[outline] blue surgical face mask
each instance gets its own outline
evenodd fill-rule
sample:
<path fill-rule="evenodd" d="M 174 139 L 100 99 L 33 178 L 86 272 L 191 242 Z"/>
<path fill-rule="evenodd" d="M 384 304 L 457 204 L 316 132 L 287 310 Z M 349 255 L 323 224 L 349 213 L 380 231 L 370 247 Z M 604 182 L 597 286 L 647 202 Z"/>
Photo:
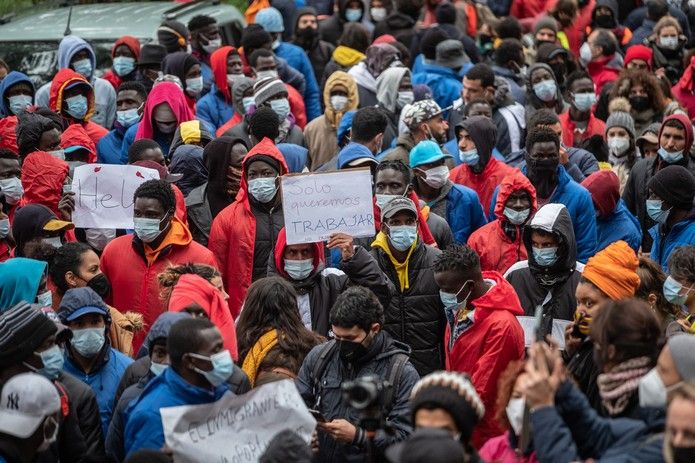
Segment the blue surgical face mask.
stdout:
<path fill-rule="evenodd" d="M 553 265 L 557 262 L 558 258 L 558 247 L 551 247 L 539 249 L 533 246 L 532 251 L 534 259 L 539 266 L 544 267 L 549 267 Z"/>
<path fill-rule="evenodd" d="M 530 214 L 530 209 L 525 209 L 521 211 L 516 210 L 505 206 L 503 213 L 507 220 L 514 225 L 520 225 L 524 223 L 528 218 Z"/>
<path fill-rule="evenodd" d="M 156 376 L 157 376 L 161 375 L 164 371 L 164 370 L 170 365 L 153 362 L 151 362 L 150 369 L 151 372 Z"/>
<path fill-rule="evenodd" d="M 64 362 L 64 357 L 62 351 L 58 346 L 54 345 L 54 346 L 44 351 L 36 353 L 41 359 L 44 367 L 36 371 L 47 378 L 52 380 L 58 378 L 63 368 Z"/>
<path fill-rule="evenodd" d="M 0 191 L 4 194 L 6 202 L 10 205 L 14 205 L 18 203 L 22 197 L 24 192 L 23 187 L 21 181 L 18 177 L 11 177 L 6 179 L 0 179 Z"/>
<path fill-rule="evenodd" d="M 192 357 L 210 361 L 213 367 L 213 369 L 209 371 L 204 371 L 194 366 L 194 371 L 204 376 L 212 386 L 216 387 L 227 381 L 232 374 L 234 365 L 229 350 L 223 350 L 209 357 L 203 356 L 199 354 L 189 353 Z"/>
<path fill-rule="evenodd" d="M 84 77 L 90 79 L 92 75 L 93 68 L 90 59 L 86 58 L 72 63 L 73 69 Z"/>
<path fill-rule="evenodd" d="M 203 79 L 202 75 L 197 77 L 191 78 L 185 80 L 186 91 L 190 96 L 195 97 L 201 93 L 203 89 Z"/>
<path fill-rule="evenodd" d="M 26 95 L 20 94 L 22 95 L 15 95 L 8 98 L 8 101 L 11 112 L 16 115 L 23 111 L 28 107 L 32 105 L 33 101 L 32 96 Z"/>
<path fill-rule="evenodd" d="M 5 219 L 0 220 L 0 239 L 2 239 L 6 238 L 9 234 L 10 227 L 9 218 L 5 218 Z"/>
<path fill-rule="evenodd" d="M 82 356 L 88 358 L 92 358 L 100 352 L 105 342 L 105 330 L 104 326 L 99 328 L 87 328 L 75 330 L 72 331 L 73 336 L 70 342 L 73 348 Z"/>
<path fill-rule="evenodd" d="M 694 289 L 693 287 L 687 288 L 686 294 L 681 294 L 683 289 L 683 285 L 670 276 L 668 276 L 663 285 L 663 292 L 664 296 L 669 303 L 681 306 L 685 304 L 690 293 Z"/>
<path fill-rule="evenodd" d="M 375 195 L 377 207 L 379 207 L 379 209 L 383 209 L 384 206 L 390 201 L 397 198 L 402 197 L 402 195 L 382 194 L 377 194 Z"/>
<path fill-rule="evenodd" d="M 314 269 L 313 264 L 313 259 L 297 260 L 291 260 L 285 259 L 284 264 L 284 268 L 285 272 L 289 275 L 292 280 L 299 281 L 306 279 L 310 275 Z"/>
<path fill-rule="evenodd" d="M 557 89 L 557 85 L 554 80 L 548 79 L 549 80 L 544 80 L 533 85 L 533 90 L 536 95 L 541 101 L 548 102 L 553 100 L 556 96 Z"/>
<path fill-rule="evenodd" d="M 662 200 L 652 199 L 648 199 L 646 202 L 646 208 L 648 216 L 657 223 L 662 224 L 666 223 L 671 209 L 666 210 L 662 210 L 663 202 Z"/>
<path fill-rule="evenodd" d="M 64 99 L 67 104 L 67 108 L 66 112 L 71 116 L 78 120 L 83 120 L 87 113 L 88 109 L 88 100 L 86 96 L 82 95 L 75 95 L 75 96 Z"/>
<path fill-rule="evenodd" d="M 273 200 L 277 192 L 276 183 L 276 177 L 265 177 L 263 178 L 258 178 L 248 181 L 248 191 L 255 199 L 261 203 L 266 204 Z"/>
<path fill-rule="evenodd" d="M 245 113 L 249 113 L 248 112 L 250 108 L 254 103 L 255 102 L 254 97 L 250 96 L 252 97 L 245 97 L 242 99 L 242 103 Z"/>
<path fill-rule="evenodd" d="M 274 100 L 270 101 L 270 106 L 273 110 L 279 117 L 280 121 L 284 121 L 290 113 L 290 107 L 289 102 L 287 98 L 281 98 L 283 99 Z"/>
<path fill-rule="evenodd" d="M 465 151 L 463 150 L 459 150 L 459 158 L 461 162 L 470 166 L 474 166 L 478 164 L 479 160 L 479 154 L 476 148 L 469 150 Z"/>
<path fill-rule="evenodd" d="M 574 105 L 579 111 L 584 112 L 589 111 L 596 102 L 596 95 L 593 93 L 575 93 L 573 99 Z"/>
<path fill-rule="evenodd" d="M 457 293 L 449 293 L 441 290 L 439 291 L 440 299 L 445 308 L 452 308 L 457 307 L 461 304 L 458 301 L 458 296 L 466 286 L 467 284 L 472 282 L 472 280 L 467 280 L 459 289 Z M 465 304 L 470 296 L 472 289 L 464 299 L 461 303 Z"/>
<path fill-rule="evenodd" d="M 669 164 L 673 164 L 679 162 L 683 159 L 683 150 L 677 151 L 672 152 L 668 151 L 664 148 L 660 147 L 658 150 L 658 154 L 662 159 L 664 161 Z"/>
<path fill-rule="evenodd" d="M 358 8 L 353 8 L 351 9 L 346 9 L 345 12 L 345 18 L 346 18 L 348 22 L 357 22 L 361 20 L 362 16 L 362 10 Z"/>
<path fill-rule="evenodd" d="M 395 249 L 402 252 L 411 248 L 417 237 L 417 226 L 413 225 L 403 225 L 401 226 L 389 226 L 389 240 Z"/>
<path fill-rule="evenodd" d="M 117 121 L 123 128 L 127 128 L 140 121 L 141 116 L 139 113 L 139 108 L 131 108 L 133 109 L 124 110 L 116 112 L 117 117 Z"/>
<path fill-rule="evenodd" d="M 52 305 L 52 291 L 48 290 L 38 295 L 37 294 L 36 302 L 39 306 L 44 307 L 51 307 Z"/>
<path fill-rule="evenodd" d="M 135 233 L 139 239 L 145 243 L 150 243 L 156 240 L 162 232 L 160 225 L 167 216 L 162 219 L 150 218 L 139 218 L 137 217 L 133 219 Z"/>
<path fill-rule="evenodd" d="M 135 59 L 131 57 L 122 56 L 118 56 L 113 59 L 113 65 L 112 67 L 115 74 L 119 76 L 124 76 L 129 74 L 135 70 Z"/>

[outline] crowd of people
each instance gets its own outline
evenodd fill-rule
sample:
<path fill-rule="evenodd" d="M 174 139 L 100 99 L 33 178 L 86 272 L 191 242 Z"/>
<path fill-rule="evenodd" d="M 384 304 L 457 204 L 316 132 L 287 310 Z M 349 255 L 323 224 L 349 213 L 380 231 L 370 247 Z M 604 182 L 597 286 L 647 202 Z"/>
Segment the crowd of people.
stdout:
<path fill-rule="evenodd" d="M 695 87 L 695 5 L 680 0 L 306 0 L 250 0 L 240 43 L 223 44 L 225 36 L 213 16 L 194 16 L 187 25 L 169 18 L 158 27 L 156 44 L 125 35 L 113 43 L 111 69 L 97 69 L 93 45 L 73 34 L 59 42 L 55 77 L 41 86 L 21 71 L 8 69 L 0 88 L 0 462 L 159 462 L 177 456 L 164 437 L 161 408 L 212 403 L 229 393 L 241 395 L 275 381 L 290 380 L 318 422 L 309 443 L 289 429 L 274 436 L 259 462 L 341 461 L 555 463 L 580 461 L 685 463 L 695 461 Z M 326 241 L 294 244 L 285 229 L 280 176 L 364 168 L 371 172 L 374 228 L 368 237 L 335 231 Z M 75 227 L 76 196 L 71 187 L 76 167 L 91 163 L 153 168 L 160 178 L 142 182 L 133 194 L 132 229 Z M 388 391 L 371 404 L 371 416 L 354 407 L 343 392 L 345 385 L 360 378 Z"/>

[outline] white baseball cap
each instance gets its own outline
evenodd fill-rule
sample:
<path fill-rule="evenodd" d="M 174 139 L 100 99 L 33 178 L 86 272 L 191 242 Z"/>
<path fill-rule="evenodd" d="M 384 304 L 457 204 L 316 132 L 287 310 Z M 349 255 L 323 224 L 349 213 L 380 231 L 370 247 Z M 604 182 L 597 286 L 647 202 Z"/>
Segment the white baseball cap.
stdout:
<path fill-rule="evenodd" d="M 48 379 L 41 375 L 33 373 L 24 373 L 15 376 L 6 382 L 0 394 L 0 432 L 20 438 L 26 438 L 32 435 L 47 416 L 57 413 L 61 407 L 60 397 L 56 388 Z"/>

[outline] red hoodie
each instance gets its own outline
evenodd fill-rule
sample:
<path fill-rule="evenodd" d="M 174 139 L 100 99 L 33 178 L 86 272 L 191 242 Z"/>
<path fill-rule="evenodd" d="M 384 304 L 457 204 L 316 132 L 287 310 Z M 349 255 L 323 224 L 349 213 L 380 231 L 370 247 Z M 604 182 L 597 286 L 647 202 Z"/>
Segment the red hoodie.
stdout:
<path fill-rule="evenodd" d="M 69 125 L 76 124 L 80 125 L 86 132 L 95 145 L 96 145 L 101 138 L 109 133 L 107 129 L 89 120 L 93 115 L 95 111 L 95 100 L 93 87 L 89 83 L 82 75 L 68 68 L 60 70 L 53 79 L 51 84 L 49 98 L 49 108 L 55 112 L 60 114 Z M 63 100 L 63 96 L 66 88 L 77 83 L 82 83 L 90 89 L 87 94 L 88 104 L 88 109 L 83 121 L 76 120 L 66 113 L 62 112 Z"/>
<path fill-rule="evenodd" d="M 509 166 L 493 157 L 490 157 L 489 161 L 483 170 L 480 174 L 476 174 L 468 164 L 461 164 L 452 170 L 450 176 L 452 182 L 471 188 L 477 193 L 484 211 L 488 211 L 495 190 L 502 180 L 502 179 L 516 171 L 519 172 L 516 168 Z"/>
<path fill-rule="evenodd" d="M 227 61 L 230 54 L 238 54 L 236 48 L 229 46 L 224 46 L 212 53 L 210 57 L 210 64 L 217 89 L 222 93 L 226 102 L 231 105 L 232 98 L 229 86 L 227 80 Z"/>
<path fill-rule="evenodd" d="M 117 48 L 122 45 L 126 45 L 133 54 L 137 64 L 140 54 L 140 41 L 135 37 L 127 35 L 119 38 L 114 44 L 111 51 L 111 58 L 113 59 Z M 111 68 L 101 77 L 106 80 L 117 90 L 120 85 L 123 81 Z"/>
<path fill-rule="evenodd" d="M 515 263 L 527 259 L 527 252 L 522 240 L 522 226 L 516 226 L 516 238 L 513 242 L 504 232 L 502 222 L 509 222 L 503 213 L 506 201 L 512 193 L 521 190 L 527 191 L 531 198 L 531 209 L 527 223 L 535 213 L 537 209 L 536 191 L 526 176 L 516 169 L 502 180 L 495 208 L 495 214 L 497 219 L 485 225 L 477 230 L 469 237 L 468 244 L 480 257 L 481 270 L 486 271 L 496 271 L 503 274 Z"/>
<path fill-rule="evenodd" d="M 695 57 L 692 57 L 688 66 L 684 71 L 680 79 L 672 88 L 672 94 L 687 111 L 690 119 L 695 119 Z"/>
<path fill-rule="evenodd" d="M 220 330 L 224 341 L 224 347 L 229 350 L 234 360 L 238 360 L 236 329 L 234 321 L 231 315 L 227 304 L 219 290 L 206 280 L 198 275 L 192 274 L 185 274 L 180 277 L 171 294 L 167 310 L 174 312 L 181 312 L 191 304 L 196 304 L 202 307 L 212 323 Z"/>
<path fill-rule="evenodd" d="M 485 295 L 469 302 L 469 308 L 475 308 L 473 315 L 474 322 L 469 328 L 461 333 L 450 350 L 449 346 L 450 326 L 447 322 L 444 340 L 447 370 L 468 373 L 471 377 L 474 385 L 485 407 L 485 414 L 482 421 L 476 426 L 472 439 L 474 446 L 478 449 L 489 439 L 505 432 L 495 418 L 496 413 L 497 385 L 500 376 L 510 361 L 523 359 L 524 355 L 524 333 L 516 317 L 525 314 L 514 288 L 497 272 L 482 272 L 482 277 L 495 283 Z"/>
<path fill-rule="evenodd" d="M 0 148 L 7 149 L 18 155 L 16 131 L 18 120 L 16 115 L 0 118 Z"/>
<path fill-rule="evenodd" d="M 66 162 L 46 152 L 40 151 L 36 151 L 31 153 L 26 157 L 22 166 L 21 182 L 24 189 L 24 194 L 19 204 L 21 206 L 28 204 L 41 204 L 49 208 L 56 216 L 61 217 L 61 213 L 58 209 L 58 204 L 62 195 L 62 188 L 69 171 L 69 167 Z"/>
<path fill-rule="evenodd" d="M 228 302 L 233 317 L 236 318 L 240 312 L 246 293 L 252 281 L 254 248 L 255 244 L 256 220 L 250 205 L 248 195 L 248 184 L 246 178 L 246 168 L 251 158 L 258 155 L 267 155 L 278 161 L 281 167 L 280 175 L 286 174 L 288 169 L 283 156 L 274 143 L 269 138 L 265 138 L 250 150 L 242 162 L 242 175 L 240 189 L 234 202 L 221 211 L 213 221 L 209 237 L 208 248 L 212 251 L 216 258 L 223 275 L 225 287 L 230 297 Z"/>
<path fill-rule="evenodd" d="M 74 124 L 69 126 L 61 135 L 61 147 L 64 149 L 75 146 L 81 146 L 85 148 L 89 151 L 88 163 L 92 163 L 96 162 L 96 146 L 95 144 L 81 125 L 77 124 Z"/>
<path fill-rule="evenodd" d="M 174 114 L 179 125 L 183 122 L 194 120 L 194 115 L 190 108 L 180 87 L 172 82 L 161 82 L 154 87 L 149 94 L 145 104 L 143 116 L 139 124 L 136 134 L 135 140 L 154 138 L 153 115 L 155 107 L 163 103 L 168 104 Z"/>
<path fill-rule="evenodd" d="M 284 251 L 287 246 L 286 231 L 284 226 L 279 233 L 276 242 L 274 250 L 274 261 L 277 273 L 284 278 L 288 280 L 291 279 L 284 269 Z M 316 242 L 311 244 L 313 248 L 313 264 L 314 272 L 320 269 L 322 269 L 325 264 L 325 258 L 323 242 Z"/>

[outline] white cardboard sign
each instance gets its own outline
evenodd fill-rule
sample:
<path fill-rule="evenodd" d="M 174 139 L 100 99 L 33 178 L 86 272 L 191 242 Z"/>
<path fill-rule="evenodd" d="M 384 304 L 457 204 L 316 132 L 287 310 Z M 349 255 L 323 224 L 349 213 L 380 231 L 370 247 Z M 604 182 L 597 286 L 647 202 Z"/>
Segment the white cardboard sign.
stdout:
<path fill-rule="evenodd" d="M 129 165 L 87 164 L 76 168 L 74 172 L 71 191 L 75 193 L 75 209 L 72 215 L 72 220 L 76 227 L 88 228 L 133 229 L 133 195 L 135 191 L 143 182 L 153 179 L 160 179 L 157 170 Z"/>
<path fill-rule="evenodd" d="M 373 237 L 375 233 L 372 193 L 372 177 L 369 169 L 351 169 L 335 172 L 289 175 L 281 177 L 282 197 L 284 218 L 288 244 L 310 243 L 324 241 L 331 235 L 339 232 L 346 233 L 354 237 Z"/>

